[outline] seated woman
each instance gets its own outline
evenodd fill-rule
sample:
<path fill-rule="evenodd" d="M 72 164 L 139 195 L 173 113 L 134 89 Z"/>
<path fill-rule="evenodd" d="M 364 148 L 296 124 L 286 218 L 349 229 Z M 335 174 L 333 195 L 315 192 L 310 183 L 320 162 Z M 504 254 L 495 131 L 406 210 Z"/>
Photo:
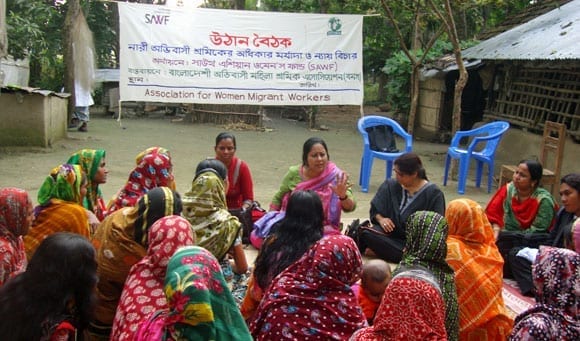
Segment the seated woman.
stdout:
<path fill-rule="evenodd" d="M 136 207 L 129 207 L 123 208 L 106 217 L 97 230 L 92 240 L 97 252 L 99 282 L 97 288 L 98 303 L 96 307 L 94 319 L 89 326 L 90 339 L 109 339 L 114 317 L 124 284 L 132 266 L 139 261 L 146 255 L 149 242 L 148 237 L 149 230 L 154 223 L 162 217 L 181 214 L 182 204 L 179 195 L 167 187 L 158 187 L 152 189 L 139 199 Z"/>
<path fill-rule="evenodd" d="M 154 223 L 149 230 L 147 255 L 132 267 L 125 282 L 116 312 L 111 335 L 111 339 L 116 341 L 127 340 L 133 340 L 139 326 L 146 321 L 155 311 L 166 308 L 167 304 L 163 292 L 163 285 L 169 260 L 178 249 L 184 246 L 194 245 L 195 237 L 188 221 L 179 216 L 172 215 L 161 218 Z M 145 296 L 149 299 L 141 299 Z"/>
<path fill-rule="evenodd" d="M 71 155 L 67 162 L 69 164 L 73 164 L 81 166 L 82 171 L 87 175 L 87 192 L 83 200 L 83 206 L 88 210 L 94 213 L 99 221 L 103 221 L 106 211 L 106 207 L 99 185 L 106 183 L 108 171 L 105 167 L 106 166 L 105 155 L 105 150 L 101 149 L 82 149 Z"/>
<path fill-rule="evenodd" d="M 571 173 L 561 178 L 560 183 L 560 193 L 562 206 L 556 215 L 554 226 L 545 240 L 539 240 L 536 244 L 574 249 L 572 235 L 572 228 L 575 217 L 580 217 L 580 173 Z M 526 249 L 526 247 L 513 247 L 509 252 L 507 262 L 522 294 L 533 297 L 532 264 L 533 260 L 526 258 L 521 250 Z M 534 259 L 537 252 L 537 247 L 533 247 L 532 249 L 528 248 L 529 251 L 534 252 Z M 579 247 L 576 251 L 580 251 Z"/>
<path fill-rule="evenodd" d="M 249 324 L 252 335 L 256 340 L 292 339 L 297 340 L 312 339 L 331 340 L 347 340 L 357 330 L 368 325 L 351 287 L 360 277 L 362 270 L 362 260 L 356 244 L 350 237 L 342 235 L 329 235 L 316 242 L 302 257 L 276 276 L 266 291 L 264 297 Z"/>
<path fill-rule="evenodd" d="M 247 321 L 254 313 L 263 296 L 263 292 L 277 275 L 301 257 L 311 246 L 323 237 L 323 212 L 322 203 L 317 194 L 312 191 L 294 191 L 289 199 L 285 217 L 280 222 L 273 226 L 272 231 L 265 241 L 256 259 L 253 273 L 249 281 L 247 290 L 241 308 L 242 314 Z"/>
<path fill-rule="evenodd" d="M 323 139 L 316 137 L 311 137 L 303 144 L 302 164 L 297 166 L 291 166 L 286 174 L 278 191 L 274 196 L 270 205 L 270 210 L 284 212 L 286 208 L 291 193 L 296 190 L 311 190 L 317 193 L 322 201 L 324 213 L 324 234 L 339 234 L 341 226 L 341 211 L 350 212 L 354 210 L 356 206 L 348 179 L 348 175 L 338 168 L 330 159 L 327 146 Z M 273 224 L 282 219 L 283 215 L 271 212 L 255 223 L 255 229 L 252 233 L 250 239 L 253 245 L 259 249 L 264 238 L 268 235 Z"/>
<path fill-rule="evenodd" d="M 184 195 L 183 200 L 184 209 L 182 214 L 191 224 L 196 234 L 197 244 L 211 252 L 220 262 L 225 261 L 229 252 L 233 253 L 234 264 L 233 271 L 238 274 L 243 274 L 247 272 L 248 266 L 241 240 L 241 225 L 237 218 L 231 215 L 227 209 L 225 195 L 227 188 L 227 171 L 223 163 L 215 159 L 207 159 L 200 162 L 197 167 L 191 190 Z M 226 277 L 229 271 L 226 266 Z M 225 264 L 230 265 L 228 260 Z"/>
<path fill-rule="evenodd" d="M 580 301 L 578 297 L 578 288 L 580 288 L 580 254 L 571 250 L 546 246 L 541 246 L 533 268 L 533 277 L 536 294 L 536 304 L 516 317 L 514 327 L 509 339 L 514 341 L 525 340 L 580 340 Z"/>
<path fill-rule="evenodd" d="M 391 280 L 384 293 L 384 297 L 379 306 L 373 326 L 361 329 L 354 334 L 350 341 L 393 340 L 431 340 L 444 341 L 448 340 L 445 327 L 445 307 L 438 281 L 431 272 L 419 266 L 400 269 L 398 274 Z"/>
<path fill-rule="evenodd" d="M 109 204 L 107 215 L 123 207 L 131 207 L 136 205 L 138 200 L 150 190 L 156 187 L 168 187 L 175 191 L 175 186 L 171 156 L 167 149 L 160 147 L 151 147 L 137 155 L 136 160 L 137 165 L 130 174 L 127 182 L 123 188 L 119 191 L 115 197 Z"/>
<path fill-rule="evenodd" d="M 402 259 L 395 270 L 393 276 L 395 277 L 400 272 L 409 267 L 420 266 L 432 272 L 440 287 L 445 305 L 445 328 L 448 340 L 458 340 L 459 330 L 457 293 L 454 276 L 454 271 L 446 261 L 447 251 L 447 246 L 446 241 L 449 228 L 445 218 L 441 215 L 435 212 L 425 211 L 419 211 L 412 214 L 409 218 L 407 226 L 407 237 Z"/>
<path fill-rule="evenodd" d="M 503 260 L 496 246 L 493 231 L 482 207 L 474 201 L 469 199 L 457 199 L 450 202 L 446 211 L 446 217 L 449 227 L 447 242 L 447 262 L 455 272 L 455 281 L 459 303 L 459 340 L 466 340 L 482 339 L 487 340 L 505 340 L 510 333 L 513 326 L 513 320 L 509 316 L 502 297 L 503 275 L 502 277 Z"/>
<path fill-rule="evenodd" d="M 252 176 L 247 163 L 237 158 L 235 155 L 237 148 L 235 136 L 228 132 L 223 132 L 218 134 L 215 140 L 215 158 L 220 161 L 226 166 L 229 186 L 226 195 L 227 205 L 228 209 L 245 209 L 250 208 L 254 198 Z"/>
<path fill-rule="evenodd" d="M 513 181 L 500 188 L 494 195 L 486 207 L 486 214 L 493 227 L 497 246 L 504 260 L 503 276 L 509 278 L 513 277 L 510 264 L 507 260 L 510 250 L 515 247 L 528 246 L 536 247 L 549 238 L 549 231 L 553 224 L 557 206 L 551 194 L 546 190 L 539 187 L 543 171 L 542 165 L 538 161 L 528 160 L 521 160 L 518 165 L 513 175 Z"/>
<path fill-rule="evenodd" d="M 81 204 L 86 192 L 87 181 L 86 176 L 82 171 L 80 166 L 76 165 L 63 164 L 61 166 L 54 168 L 41 186 L 38 192 L 38 201 L 39 205 L 34 208 L 34 220 L 28 234 L 23 237 L 27 258 L 31 258 L 36 249 L 45 238 L 50 235 L 57 232 L 69 232 L 78 234 L 87 238 L 91 235 L 88 212 Z"/>
<path fill-rule="evenodd" d="M 366 249 L 370 249 L 370 253 L 388 262 L 397 263 L 401 260 L 403 250 L 406 240 L 406 234 L 408 217 L 415 212 L 421 210 L 432 211 L 443 215 L 445 211 L 445 200 L 443 192 L 433 183 L 429 182 L 421 160 L 416 153 L 405 153 L 394 161 L 394 171 L 397 179 L 387 179 L 379 188 L 371 202 L 370 217 L 373 224 L 372 228 L 361 230 L 358 239 L 360 251 L 364 254 Z"/>
<path fill-rule="evenodd" d="M 94 289 L 98 279 L 96 273 L 95 249 L 86 238 L 72 233 L 55 233 L 44 239 L 30 260 L 26 271 L 9 280 L 0 290 L 0 334 L 3 340 L 76 340 L 86 327 L 92 314 L 95 301 Z"/>
<path fill-rule="evenodd" d="M 166 340 L 170 341 L 185 340 L 230 340 L 251 341 L 252 338 L 233 298 L 216 259 L 209 251 L 197 246 L 188 246 L 180 249 L 172 256 L 168 264 L 163 288 L 168 306 L 166 309 L 157 312 L 147 321 L 139 327 L 135 340 L 142 341 Z"/>
<path fill-rule="evenodd" d="M 33 209 L 32 202 L 28 194 L 25 190 L 17 188 L 2 188 L 0 191 L 0 287 L 9 279 L 22 272 L 26 269 L 27 264 L 27 260 L 22 237 L 27 234 L 33 218 Z"/>

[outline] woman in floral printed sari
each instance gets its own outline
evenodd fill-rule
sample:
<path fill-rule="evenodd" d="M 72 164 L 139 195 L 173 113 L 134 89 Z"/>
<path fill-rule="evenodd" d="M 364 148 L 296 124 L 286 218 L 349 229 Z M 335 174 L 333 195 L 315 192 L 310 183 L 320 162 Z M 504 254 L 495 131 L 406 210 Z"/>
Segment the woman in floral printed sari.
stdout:
<path fill-rule="evenodd" d="M 197 167 L 191 190 L 183 196 L 183 215 L 191 224 L 196 234 L 197 245 L 203 247 L 209 251 L 221 262 L 226 256 L 228 252 L 232 252 L 235 266 L 233 270 L 239 274 L 245 273 L 248 267 L 241 239 L 241 225 L 237 218 L 231 215 L 227 209 L 225 194 L 227 190 L 227 171 L 224 164 L 216 159 L 207 159 L 200 162 Z"/>
<path fill-rule="evenodd" d="M 35 217 L 29 232 L 23 239 L 28 260 L 31 258 L 36 249 L 45 238 L 50 235 L 57 232 L 71 232 L 89 238 L 91 233 L 89 225 L 89 213 L 81 204 L 86 192 L 86 176 L 82 171 L 81 166 L 75 165 L 63 164 L 53 169 L 40 188 L 38 192 L 38 201 L 39 205 L 35 207 L 34 212 Z"/>
<path fill-rule="evenodd" d="M 580 255 L 571 250 L 546 246 L 540 246 L 539 253 L 535 260 L 533 271 L 533 278 L 536 291 L 536 304 L 516 317 L 514 327 L 509 339 L 514 341 L 525 340 L 580 340 L 580 301 L 579 297 L 580 279 Z"/>
<path fill-rule="evenodd" d="M 27 260 L 22 237 L 27 234 L 32 221 L 32 216 L 33 209 L 31 200 L 28 194 L 25 190 L 17 188 L 4 188 L 0 190 L 0 287 L 10 278 L 24 271 L 27 265 Z"/>
<path fill-rule="evenodd" d="M 168 187 L 175 191 L 175 186 L 171 156 L 167 149 L 160 147 L 151 147 L 142 152 L 137 155 L 136 160 L 137 165 L 134 170 L 130 173 L 128 181 L 125 185 L 119 192 L 109 205 L 107 215 L 123 207 L 130 207 L 135 206 L 140 197 L 155 187 Z"/>
<path fill-rule="evenodd" d="M 330 235 L 323 238 L 313 245 L 300 259 L 276 276 L 266 291 L 257 311 L 250 320 L 250 331 L 256 340 L 294 339 L 299 340 L 319 339 L 324 340 L 346 340 L 358 329 L 368 325 L 363 312 L 351 287 L 360 278 L 362 271 L 362 260 L 357 246 L 350 237 L 342 235 Z"/>
<path fill-rule="evenodd" d="M 167 267 L 164 290 L 167 299 L 168 309 L 156 312 L 147 322 L 142 324 L 137 333 L 135 340 L 139 341 L 184 340 L 209 340 L 226 341 L 233 340 L 248 341 L 252 338 L 226 283 L 216 258 L 206 250 L 197 246 L 190 246 L 179 249 L 171 258 Z"/>
<path fill-rule="evenodd" d="M 106 208 L 99 185 L 106 183 L 108 171 L 105 167 L 105 150 L 101 149 L 82 149 L 71 155 L 67 162 L 69 164 L 75 164 L 81 166 L 82 170 L 87 174 L 87 193 L 83 200 L 83 206 L 87 209 L 95 214 L 99 221 L 103 220 L 106 212 Z"/>
<path fill-rule="evenodd" d="M 188 221 L 179 216 L 171 215 L 157 220 L 151 227 L 148 234 L 148 244 L 147 255 L 132 267 L 125 283 L 117 308 L 112 330 L 111 338 L 117 341 L 133 339 L 139 325 L 148 319 L 155 311 L 166 308 L 166 301 L 163 292 L 163 283 L 166 273 L 167 265 L 171 257 L 180 247 L 194 245 L 194 234 Z"/>

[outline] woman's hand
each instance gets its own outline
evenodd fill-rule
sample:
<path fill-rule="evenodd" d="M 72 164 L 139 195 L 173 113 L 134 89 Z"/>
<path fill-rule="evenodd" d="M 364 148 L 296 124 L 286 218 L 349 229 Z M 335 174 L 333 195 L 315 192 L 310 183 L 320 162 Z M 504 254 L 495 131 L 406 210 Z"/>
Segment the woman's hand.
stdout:
<path fill-rule="evenodd" d="M 336 195 L 342 200 L 344 200 L 347 196 L 347 192 L 350 187 L 350 185 L 348 181 L 348 175 L 344 172 L 336 176 L 336 185 L 331 185 L 331 188 Z"/>
<path fill-rule="evenodd" d="M 390 233 L 395 229 L 395 225 L 393 221 L 389 218 L 380 216 L 380 217 L 381 218 L 377 217 L 377 221 L 381 227 L 386 233 Z"/>

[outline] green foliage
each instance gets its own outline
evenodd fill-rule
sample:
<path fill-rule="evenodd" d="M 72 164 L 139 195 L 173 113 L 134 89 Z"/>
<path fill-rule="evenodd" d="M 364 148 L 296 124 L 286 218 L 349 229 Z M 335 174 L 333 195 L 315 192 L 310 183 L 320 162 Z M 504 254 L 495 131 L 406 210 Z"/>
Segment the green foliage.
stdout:
<path fill-rule="evenodd" d="M 387 59 L 382 70 L 387 76 L 386 92 L 387 96 L 386 102 L 390 104 L 393 109 L 405 114 L 409 113 L 410 104 L 412 64 L 406 54 L 402 51 L 398 51 Z M 444 40 L 438 40 L 428 52 L 424 62 L 429 62 L 446 54 L 451 53 L 453 48 L 451 42 Z M 462 49 L 473 45 L 477 42 L 471 41 L 461 42 Z M 414 55 L 418 59 L 425 53 L 421 50 L 411 51 Z"/>

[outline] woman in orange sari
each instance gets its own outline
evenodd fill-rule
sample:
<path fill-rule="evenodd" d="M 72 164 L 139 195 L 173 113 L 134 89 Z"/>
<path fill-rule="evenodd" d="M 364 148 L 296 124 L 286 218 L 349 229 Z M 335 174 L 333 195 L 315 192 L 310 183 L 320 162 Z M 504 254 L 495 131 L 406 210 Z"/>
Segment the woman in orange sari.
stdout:
<path fill-rule="evenodd" d="M 454 269 L 459 307 L 460 340 L 505 340 L 510 333 L 513 326 L 513 320 L 508 316 L 502 296 L 503 260 L 495 243 L 494 233 L 482 207 L 474 201 L 469 199 L 457 199 L 450 202 L 446 211 L 446 217 L 449 227 L 449 232 L 447 240 L 447 263 Z"/>

